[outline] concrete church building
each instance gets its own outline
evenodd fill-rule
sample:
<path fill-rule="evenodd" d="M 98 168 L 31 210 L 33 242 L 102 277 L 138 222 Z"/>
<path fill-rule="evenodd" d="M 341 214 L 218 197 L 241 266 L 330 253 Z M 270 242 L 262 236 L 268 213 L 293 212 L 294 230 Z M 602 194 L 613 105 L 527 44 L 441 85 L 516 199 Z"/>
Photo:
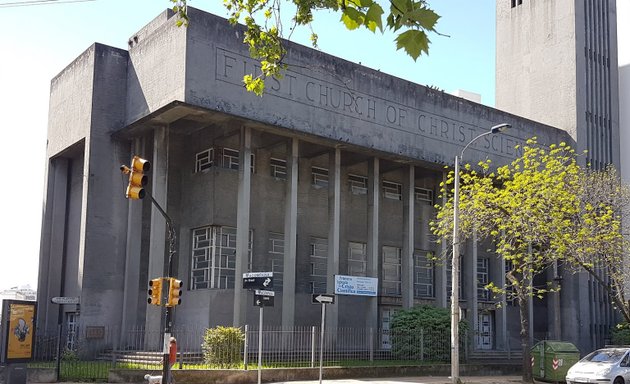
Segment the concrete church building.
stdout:
<path fill-rule="evenodd" d="M 296 44 L 288 44 L 288 70 L 282 80 L 269 80 L 263 98 L 245 92 L 241 77 L 257 69 L 242 41 L 242 31 L 216 16 L 191 8 L 189 28 L 177 28 L 172 12 L 167 10 L 129 39 L 128 51 L 95 43 L 52 80 L 47 154 L 48 160 L 38 292 L 40 329 L 56 329 L 60 307 L 49 303 L 53 296 L 80 296 L 80 309 L 70 305 L 61 306 L 63 321 L 85 327 L 107 327 L 121 332 L 134 327 L 160 330 L 159 308 L 147 304 L 147 281 L 164 275 L 169 253 L 164 220 L 148 199 L 129 202 L 124 196 L 127 181 L 118 168 L 135 154 L 152 161 L 148 190 L 173 219 L 178 237 L 173 274 L 184 281 L 183 303 L 174 310 L 177 327 L 257 324 L 258 314 L 250 292 L 242 289 L 241 276 L 243 272 L 274 271 L 275 306 L 265 310 L 265 325 L 301 326 L 318 324 L 320 307 L 311 304 L 312 292 L 333 292 L 335 275 L 378 277 L 378 297 L 338 296 L 336 304 L 329 307 L 327 327 L 387 328 L 392 311 L 422 303 L 443 307 L 449 306 L 449 268 L 427 263 L 427 252 L 449 253 L 433 241 L 428 228 L 445 168 L 473 137 L 502 122 L 514 127 L 503 134 L 487 136 L 468 149 L 464 161 L 473 163 L 486 158 L 503 165 L 519 155 L 516 146 L 534 135 L 543 143 L 576 142 L 565 131 L 381 73 Z M 496 302 L 482 287 L 487 281 L 504 282 L 505 263 L 472 240 L 462 250 L 460 304 L 466 319 L 478 333 L 476 349 L 518 349 L 518 307 L 506 303 L 497 311 Z M 548 318 L 562 315 L 569 337 L 585 351 L 594 346 L 587 334 L 589 323 L 571 324 L 574 312 L 557 310 L 549 299 L 533 301 L 533 336 L 539 340 L 551 334 Z M 562 308 L 576 307 L 587 298 L 582 291 L 562 296 Z"/>

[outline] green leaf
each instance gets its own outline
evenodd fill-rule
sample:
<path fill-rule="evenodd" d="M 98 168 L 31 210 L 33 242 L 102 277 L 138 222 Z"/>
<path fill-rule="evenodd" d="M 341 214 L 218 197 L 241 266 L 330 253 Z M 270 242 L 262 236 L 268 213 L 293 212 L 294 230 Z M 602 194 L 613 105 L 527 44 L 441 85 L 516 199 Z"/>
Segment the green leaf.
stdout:
<path fill-rule="evenodd" d="M 377 3 L 373 3 L 369 8 L 365 16 L 365 24 L 367 28 L 373 32 L 378 28 L 381 32 L 383 31 L 382 20 L 382 16 L 384 12 L 380 5 Z"/>
<path fill-rule="evenodd" d="M 407 18 L 419 24 L 423 28 L 430 31 L 434 30 L 435 25 L 440 17 L 440 16 L 430 9 L 426 8 L 420 8 L 406 14 Z"/>
<path fill-rule="evenodd" d="M 353 30 L 358 28 L 362 24 L 365 17 L 363 13 L 353 8 L 346 8 L 342 14 L 341 20 L 349 30 Z"/>
<path fill-rule="evenodd" d="M 420 56 L 422 52 L 428 53 L 429 40 L 424 31 L 416 30 L 409 30 L 400 34 L 399 34 L 396 40 L 398 50 L 402 48 L 415 60 Z"/>

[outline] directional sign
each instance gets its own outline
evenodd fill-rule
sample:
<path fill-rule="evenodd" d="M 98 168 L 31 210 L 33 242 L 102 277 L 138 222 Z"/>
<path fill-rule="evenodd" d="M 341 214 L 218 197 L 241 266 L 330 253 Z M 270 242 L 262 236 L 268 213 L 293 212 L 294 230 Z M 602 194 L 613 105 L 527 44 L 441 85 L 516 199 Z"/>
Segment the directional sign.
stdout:
<path fill-rule="evenodd" d="M 253 272 L 249 273 L 243 273 L 243 289 L 262 289 L 264 290 L 273 288 L 273 272 Z"/>
<path fill-rule="evenodd" d="M 254 306 L 258 306 L 260 307 L 267 306 L 274 306 L 274 301 L 275 293 L 274 291 L 260 290 L 255 290 L 254 295 Z"/>
<path fill-rule="evenodd" d="M 67 305 L 74 304 L 79 304 L 80 300 L 79 301 L 79 297 L 53 297 L 52 299 L 51 297 L 51 302 L 55 304 L 69 304 Z"/>
<path fill-rule="evenodd" d="M 315 304 L 334 304 L 335 298 L 335 296 L 331 294 L 313 294 L 312 297 L 312 303 Z"/>

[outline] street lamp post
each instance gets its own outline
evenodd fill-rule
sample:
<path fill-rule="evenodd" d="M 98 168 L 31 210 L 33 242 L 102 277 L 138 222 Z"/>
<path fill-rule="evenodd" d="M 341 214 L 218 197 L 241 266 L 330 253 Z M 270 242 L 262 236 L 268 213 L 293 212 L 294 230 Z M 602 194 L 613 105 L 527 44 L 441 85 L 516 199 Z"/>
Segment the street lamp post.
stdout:
<path fill-rule="evenodd" d="M 451 376 L 453 384 L 460 384 L 459 371 L 459 331 L 458 327 L 459 323 L 459 235 L 459 170 L 460 166 L 459 164 L 462 159 L 465 150 L 475 141 L 484 136 L 501 132 L 512 127 L 510 124 L 504 123 L 493 126 L 490 130 L 475 137 L 463 148 L 459 156 L 456 155 L 455 160 L 454 197 L 453 232 L 452 266 L 451 271 L 451 278 L 452 282 L 451 291 Z"/>

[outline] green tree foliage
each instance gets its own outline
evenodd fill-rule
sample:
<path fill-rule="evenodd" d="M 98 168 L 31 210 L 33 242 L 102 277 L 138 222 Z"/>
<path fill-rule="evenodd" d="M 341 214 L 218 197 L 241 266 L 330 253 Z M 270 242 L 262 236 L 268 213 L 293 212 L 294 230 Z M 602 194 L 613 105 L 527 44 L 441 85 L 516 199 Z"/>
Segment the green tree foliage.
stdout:
<path fill-rule="evenodd" d="M 394 312 L 390 332 L 393 354 L 400 358 L 430 361 L 448 361 L 450 357 L 450 346 L 446 341 L 450 339 L 450 310 L 443 308 L 424 305 Z M 462 347 L 466 345 L 464 341 L 469 328 L 467 322 L 462 320 L 459 327 L 460 339 L 462 343 Z"/>
<path fill-rule="evenodd" d="M 479 170 L 475 170 L 468 164 L 460 175 L 460 226 L 462 239 L 475 233 L 481 239 L 490 239 L 495 247 L 494 252 L 505 259 L 509 269 L 506 274 L 506 286 L 498 286 L 491 282 L 487 287 L 497 294 L 505 294 L 519 304 L 521 327 L 520 335 L 523 349 L 523 381 L 531 382 L 531 375 L 528 314 L 528 299 L 533 296 L 540 297 L 555 289 L 551 282 L 538 287 L 533 284 L 534 276 L 543 273 L 553 262 L 562 261 L 578 266 L 575 254 L 582 255 L 581 266 L 598 265 L 594 262 L 602 251 L 606 253 L 613 249 L 619 255 L 619 224 L 613 210 L 604 200 L 586 204 L 590 186 L 588 177 L 596 174 L 584 171 L 577 164 L 575 151 L 564 143 L 546 148 L 539 146 L 535 138 L 527 141 L 522 156 L 492 172 L 489 161 L 478 163 Z M 441 238 L 452 240 L 453 184 L 455 175 L 451 172 L 441 187 L 448 199 L 444 205 L 437 207 L 437 219 L 431 223 L 432 231 Z"/>
<path fill-rule="evenodd" d="M 440 16 L 430 9 L 426 0 L 389 0 L 385 9 L 378 1 L 368 0 L 224 0 L 224 4 L 229 14 L 231 24 L 244 23 L 246 28 L 244 42 L 249 48 L 250 56 L 261 63 L 261 75 L 248 74 L 243 78 L 246 89 L 260 96 L 264 91 L 265 78 L 272 77 L 281 78 L 283 70 L 287 67 L 283 60 L 286 53 L 282 39 L 288 38 L 295 28 L 301 26 L 311 26 L 316 11 L 320 10 L 331 11 L 340 14 L 340 21 L 349 30 L 364 28 L 372 32 L 389 30 L 396 33 L 396 49 L 402 49 L 415 60 L 423 53 L 428 54 L 430 41 L 427 33 L 436 32 L 435 27 Z M 174 4 L 173 9 L 179 16 L 178 25 L 188 25 L 187 0 L 169 0 Z M 282 7 L 288 7 L 292 13 L 291 23 L 288 36 L 284 36 Z M 318 35 L 312 31 L 311 40 L 313 47 L 317 47 Z"/>
<path fill-rule="evenodd" d="M 244 346 L 245 336 L 240 328 L 232 327 L 225 327 L 219 326 L 215 328 L 207 329 L 204 336 L 202 344 L 202 350 L 205 363 L 222 368 L 233 368 L 237 366 L 241 363 L 241 354 Z"/>
<path fill-rule="evenodd" d="M 624 322 L 626 323 L 621 323 L 616 325 L 611 331 L 611 338 L 612 344 L 617 345 L 630 345 L 630 323 Z"/>

